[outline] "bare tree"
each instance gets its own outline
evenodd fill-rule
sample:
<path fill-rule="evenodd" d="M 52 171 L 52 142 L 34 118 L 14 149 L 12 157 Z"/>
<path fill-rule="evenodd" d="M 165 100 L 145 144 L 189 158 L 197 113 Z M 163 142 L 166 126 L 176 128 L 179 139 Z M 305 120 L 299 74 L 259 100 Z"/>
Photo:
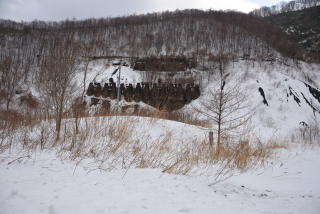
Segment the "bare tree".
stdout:
<path fill-rule="evenodd" d="M 93 32 L 92 38 L 91 39 L 88 44 L 85 44 L 82 49 L 82 55 L 84 66 L 83 85 L 83 91 L 81 97 L 81 101 L 83 98 L 84 94 L 86 91 L 86 81 L 89 64 L 93 57 L 96 52 L 97 48 L 99 48 L 101 44 L 102 40 L 102 35 L 98 34 L 97 32 Z"/>
<path fill-rule="evenodd" d="M 233 139 L 239 136 L 239 128 L 247 123 L 253 113 L 254 109 L 249 101 L 249 92 L 248 88 L 242 86 L 240 77 L 234 72 L 229 71 L 229 63 L 228 56 L 224 54 L 220 54 L 215 57 L 216 69 L 215 75 L 213 78 L 213 84 L 209 85 L 207 95 L 202 96 L 200 99 L 200 106 L 195 106 L 195 109 L 200 113 L 206 116 L 216 124 L 212 128 L 217 136 L 217 155 L 219 155 L 220 147 L 221 142 L 229 139 Z"/>
<path fill-rule="evenodd" d="M 16 111 L 10 110 L 12 102 L 14 102 L 17 90 L 19 86 L 22 75 L 21 68 L 21 62 L 16 55 L 16 51 L 11 51 L 5 52 L 5 50 L 3 54 L 0 58 L 0 118 L 0 147 L 3 143 L 9 136 L 13 136 L 13 132 L 15 131 L 17 126 L 21 120 L 21 115 Z M 4 112 L 1 108 L 3 104 L 5 108 Z"/>
<path fill-rule="evenodd" d="M 315 144 L 319 144 L 320 146 L 320 116 L 318 111 L 315 111 L 314 113 L 309 119 L 307 123 L 300 123 L 301 126 L 300 127 L 295 129 L 295 133 L 294 135 L 298 141 L 299 141 L 311 144 L 309 145 Z"/>
<path fill-rule="evenodd" d="M 45 59 L 38 79 L 43 100 L 47 106 L 47 108 L 51 108 L 55 116 L 56 122 L 56 130 L 57 132 L 56 139 L 59 140 L 61 126 L 62 116 L 67 104 L 66 100 L 74 91 L 76 83 L 74 79 L 79 62 L 78 58 L 79 52 L 79 48 L 78 43 L 72 40 L 73 36 L 69 35 L 64 38 L 58 37 L 58 36 L 52 39 L 51 49 L 49 51 L 49 56 Z"/>
<path fill-rule="evenodd" d="M 7 113 L 16 93 L 16 91 L 18 87 L 22 76 L 21 67 L 21 63 L 19 59 L 17 58 L 13 52 L 10 52 L 5 55 L 3 60 L 0 63 L 0 104 L 4 103 L 6 108 Z M 7 117 L 8 119 L 8 114 L 6 114 L 6 119 Z"/>

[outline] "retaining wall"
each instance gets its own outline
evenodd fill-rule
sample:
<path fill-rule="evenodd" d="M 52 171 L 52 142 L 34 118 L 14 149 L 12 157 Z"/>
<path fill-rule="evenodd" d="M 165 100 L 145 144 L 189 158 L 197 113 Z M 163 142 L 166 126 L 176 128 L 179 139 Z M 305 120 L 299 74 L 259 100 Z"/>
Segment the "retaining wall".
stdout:
<path fill-rule="evenodd" d="M 176 110 L 180 109 L 185 105 L 196 99 L 200 96 L 200 89 L 198 85 L 187 84 L 185 88 L 180 84 L 172 84 L 174 83 L 157 85 L 157 83 L 152 83 L 152 86 L 148 83 L 137 83 L 135 87 L 131 84 L 126 86 L 122 83 L 120 86 L 120 91 L 121 95 L 128 103 L 133 101 L 138 102 L 142 101 L 143 102 L 159 109 Z M 105 83 L 103 88 L 100 83 L 90 83 L 87 91 L 87 95 L 92 97 L 92 104 L 95 105 L 98 103 L 100 98 L 109 98 L 113 100 L 117 98 L 117 90 L 116 85 L 112 80 L 111 83 Z"/>

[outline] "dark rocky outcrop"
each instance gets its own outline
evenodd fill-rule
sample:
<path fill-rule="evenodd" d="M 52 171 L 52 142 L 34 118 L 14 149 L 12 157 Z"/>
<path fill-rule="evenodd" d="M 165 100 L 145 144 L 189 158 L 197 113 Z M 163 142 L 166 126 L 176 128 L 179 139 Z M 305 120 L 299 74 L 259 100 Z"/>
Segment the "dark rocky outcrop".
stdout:
<path fill-rule="evenodd" d="M 259 91 L 261 95 L 263 98 L 263 103 L 268 106 L 269 106 L 267 100 L 266 100 L 264 92 L 262 88 L 260 87 L 259 86 Z"/>
<path fill-rule="evenodd" d="M 307 98 L 306 98 L 302 92 L 301 93 L 302 95 L 307 104 L 311 107 L 314 113 L 316 112 L 320 112 L 313 106 L 313 104 L 309 102 Z"/>
<path fill-rule="evenodd" d="M 292 95 L 294 99 L 301 108 L 300 102 L 301 103 L 300 99 L 299 99 L 297 94 L 289 85 L 289 90 L 290 94 L 288 95 Z"/>
<path fill-rule="evenodd" d="M 304 83 L 308 88 L 310 93 L 311 93 L 314 98 L 318 100 L 318 101 L 320 105 L 320 91 L 317 89 L 313 87 L 306 83 Z"/>

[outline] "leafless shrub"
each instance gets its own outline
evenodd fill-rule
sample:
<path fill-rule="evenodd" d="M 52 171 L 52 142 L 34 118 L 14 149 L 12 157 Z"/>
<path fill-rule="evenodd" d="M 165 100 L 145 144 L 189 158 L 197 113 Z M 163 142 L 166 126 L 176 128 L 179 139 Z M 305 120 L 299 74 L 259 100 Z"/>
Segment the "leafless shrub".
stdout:
<path fill-rule="evenodd" d="M 315 114 L 308 120 L 307 124 L 303 123 L 300 124 L 300 127 L 295 129 L 295 137 L 298 138 L 294 140 L 296 141 L 299 141 L 307 144 L 314 145 L 320 145 L 320 117 L 318 113 L 316 111 Z"/>
<path fill-rule="evenodd" d="M 219 149 L 220 149 L 219 156 L 217 154 L 217 146 L 212 146 L 205 140 L 197 142 L 191 148 L 190 145 L 186 146 L 174 155 L 175 158 L 164 168 L 163 172 L 187 175 L 189 176 L 202 174 L 212 178 L 214 181 L 211 185 L 226 179 L 235 174 L 241 173 L 261 167 L 267 167 L 269 163 L 273 162 L 274 163 L 282 159 L 280 150 L 288 148 L 288 142 L 277 137 L 268 139 L 268 140 L 262 142 L 259 138 L 248 138 L 247 133 L 242 140 L 241 138 L 238 143 L 229 144 L 231 143 L 222 142 Z"/>
<path fill-rule="evenodd" d="M 229 71 L 230 63 L 228 54 L 219 53 L 214 59 L 216 63 L 216 67 L 217 71 L 214 79 L 214 83 L 208 90 L 208 96 L 203 96 L 200 100 L 200 105 L 194 107 L 198 113 L 203 115 L 216 124 L 211 129 L 217 134 L 217 154 L 219 157 L 220 144 L 223 140 L 222 138 L 226 136 L 229 138 L 237 137 L 238 128 L 239 129 L 249 121 L 254 112 L 255 108 L 249 101 L 250 89 L 247 87 L 243 87 L 241 79 L 235 72 Z"/>
<path fill-rule="evenodd" d="M 38 100 L 30 93 L 29 93 L 25 95 L 24 95 L 19 98 L 20 100 L 20 106 L 23 106 L 21 105 L 28 107 L 26 108 L 34 109 L 38 108 L 39 104 Z"/>

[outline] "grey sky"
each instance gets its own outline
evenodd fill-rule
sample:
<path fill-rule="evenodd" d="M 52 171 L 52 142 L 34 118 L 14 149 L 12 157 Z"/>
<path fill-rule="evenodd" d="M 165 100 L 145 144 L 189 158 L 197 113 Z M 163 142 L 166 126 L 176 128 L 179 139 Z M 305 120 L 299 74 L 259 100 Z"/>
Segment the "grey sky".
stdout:
<path fill-rule="evenodd" d="M 139 14 L 166 11 L 166 10 L 173 11 L 177 9 L 184 9 L 191 8 L 219 10 L 233 9 L 244 12 L 248 12 L 265 5 L 270 6 L 279 3 L 279 0 L 0 0 L 0 18 L 5 19 L 9 19 L 17 21 L 31 21 L 35 19 L 47 21 L 57 21 L 64 20 L 67 18 L 71 19 L 74 17 L 77 19 L 108 17 L 115 17 L 120 15 Z"/>

